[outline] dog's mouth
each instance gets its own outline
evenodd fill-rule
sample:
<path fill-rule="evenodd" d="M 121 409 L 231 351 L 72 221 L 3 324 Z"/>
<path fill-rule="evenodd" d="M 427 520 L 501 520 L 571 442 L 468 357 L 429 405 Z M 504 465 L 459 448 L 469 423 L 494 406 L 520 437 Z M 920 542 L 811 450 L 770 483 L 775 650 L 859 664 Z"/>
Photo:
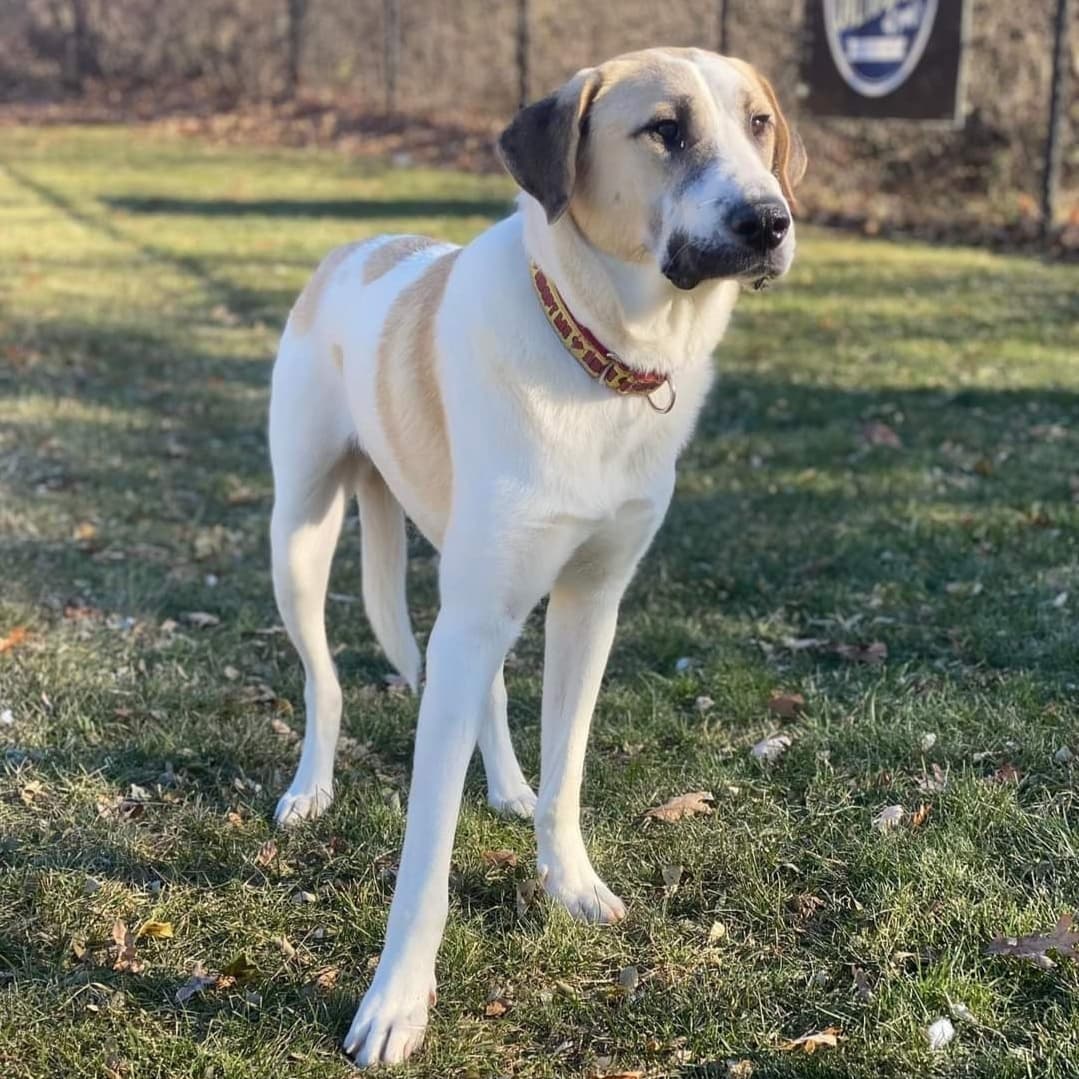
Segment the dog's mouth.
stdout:
<path fill-rule="evenodd" d="M 756 289 L 764 288 L 769 281 L 785 273 L 789 263 L 789 256 L 780 248 L 764 251 L 739 244 L 723 242 L 707 246 L 688 242 L 675 236 L 668 246 L 668 254 L 661 267 L 661 272 L 677 288 L 688 292 L 707 280 L 733 279 Z"/>

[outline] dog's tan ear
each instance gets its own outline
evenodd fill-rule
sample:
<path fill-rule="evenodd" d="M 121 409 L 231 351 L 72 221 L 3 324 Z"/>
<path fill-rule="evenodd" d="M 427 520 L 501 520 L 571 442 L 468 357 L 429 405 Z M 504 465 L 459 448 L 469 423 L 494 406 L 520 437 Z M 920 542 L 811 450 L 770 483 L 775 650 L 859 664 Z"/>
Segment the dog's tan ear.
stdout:
<path fill-rule="evenodd" d="M 774 89 L 769 81 L 757 72 L 758 78 L 773 109 L 775 128 L 775 143 L 773 157 L 773 170 L 780 184 L 782 192 L 792 210 L 796 208 L 794 189 L 801 181 L 806 171 L 808 160 L 804 145 L 799 135 L 789 124 L 779 104 Z"/>
<path fill-rule="evenodd" d="M 601 78 L 597 69 L 589 68 L 579 72 L 557 92 L 521 109 L 498 139 L 498 151 L 504 165 L 523 190 L 535 198 L 544 208 L 549 223 L 554 224 L 567 210 L 576 178 L 578 152 L 588 110 L 601 84 Z"/>

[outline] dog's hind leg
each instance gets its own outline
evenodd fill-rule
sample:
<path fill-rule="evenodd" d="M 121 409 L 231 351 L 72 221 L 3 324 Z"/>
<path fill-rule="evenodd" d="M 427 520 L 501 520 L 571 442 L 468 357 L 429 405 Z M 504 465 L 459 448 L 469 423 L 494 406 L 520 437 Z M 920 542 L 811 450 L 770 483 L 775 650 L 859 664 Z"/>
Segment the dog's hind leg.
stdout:
<path fill-rule="evenodd" d="M 342 696 L 326 636 L 324 610 L 332 558 L 359 460 L 358 451 L 350 448 L 347 426 L 332 405 L 332 392 L 311 369 L 318 360 L 289 345 L 286 338 L 275 372 L 270 414 L 270 445 L 274 476 L 274 503 L 271 522 L 273 585 L 281 618 L 304 666 L 306 726 L 300 761 L 293 782 L 278 803 L 275 820 L 283 826 L 320 814 L 332 801 L 334 757 L 340 724 Z"/>
<path fill-rule="evenodd" d="M 536 796 L 522 773 L 510 737 L 507 714 L 507 697 L 502 668 L 500 667 L 494 680 L 488 701 L 487 712 L 482 721 L 479 733 L 479 743 L 487 779 L 489 805 L 498 812 L 530 819 L 533 815 L 536 803 Z"/>

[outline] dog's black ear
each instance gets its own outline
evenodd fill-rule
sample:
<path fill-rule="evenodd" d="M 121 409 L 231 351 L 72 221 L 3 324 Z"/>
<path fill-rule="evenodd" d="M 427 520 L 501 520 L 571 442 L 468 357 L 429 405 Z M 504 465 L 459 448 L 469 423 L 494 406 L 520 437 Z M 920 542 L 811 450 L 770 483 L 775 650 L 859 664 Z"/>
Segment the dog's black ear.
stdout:
<path fill-rule="evenodd" d="M 536 199 L 544 208 L 549 223 L 553 224 L 566 212 L 573 191 L 577 170 L 577 159 L 588 110 L 602 82 L 598 70 L 590 68 L 580 71 L 556 93 L 521 109 L 498 139 L 498 151 L 504 165 L 523 190 Z"/>

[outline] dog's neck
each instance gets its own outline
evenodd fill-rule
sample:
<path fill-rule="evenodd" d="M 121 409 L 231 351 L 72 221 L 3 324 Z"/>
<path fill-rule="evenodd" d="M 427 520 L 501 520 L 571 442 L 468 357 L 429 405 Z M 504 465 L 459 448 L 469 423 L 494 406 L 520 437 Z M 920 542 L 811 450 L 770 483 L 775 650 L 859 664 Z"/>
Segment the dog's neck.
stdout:
<path fill-rule="evenodd" d="M 706 282 L 689 292 L 676 289 L 660 272 L 654 261 L 628 262 L 605 253 L 590 244 L 567 212 L 554 226 L 548 225 L 542 207 L 527 195 L 520 199 L 526 253 L 553 280 L 573 314 L 628 365 L 643 372 L 650 371 L 675 376 L 688 365 L 708 359 L 723 336 L 740 289 L 734 280 Z"/>

